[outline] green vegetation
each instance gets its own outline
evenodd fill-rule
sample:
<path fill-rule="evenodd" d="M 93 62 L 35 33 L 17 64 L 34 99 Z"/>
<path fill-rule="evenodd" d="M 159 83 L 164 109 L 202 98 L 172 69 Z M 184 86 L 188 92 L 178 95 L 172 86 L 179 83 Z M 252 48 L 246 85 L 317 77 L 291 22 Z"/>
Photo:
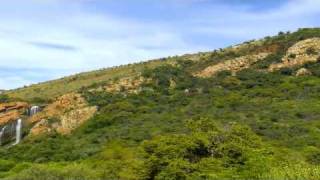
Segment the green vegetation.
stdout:
<path fill-rule="evenodd" d="M 133 64 L 111 68 L 88 72 L 75 75 L 55 80 L 37 84 L 22 88 L 5 92 L 11 98 L 21 100 L 25 100 L 33 103 L 42 102 L 48 102 L 53 99 L 59 96 L 67 93 L 76 91 L 86 87 L 108 82 L 118 78 L 134 76 L 138 74 L 145 68 L 150 68 L 158 66 L 170 62 L 172 58 L 168 58 L 168 61 L 159 60 L 155 60 L 147 62 L 137 64 Z"/>
<path fill-rule="evenodd" d="M 4 94 L 0 94 L 0 103 L 4 103 L 9 101 L 9 96 Z"/>
<path fill-rule="evenodd" d="M 270 64 L 279 61 L 288 47 L 299 40 L 311 37 L 320 37 L 320 29 L 303 29 L 294 33 L 282 33 L 278 36 L 268 38 L 260 42 L 246 45 L 237 52 L 230 54 L 230 49 L 210 54 L 199 54 L 201 61 L 193 61 L 185 57 L 176 57 L 160 65 L 144 67 L 139 70 L 144 77 L 150 79 L 143 84 L 140 92 L 136 94 L 114 93 L 89 91 L 96 83 L 77 89 L 91 105 L 99 106 L 98 113 L 70 135 L 60 135 L 56 133 L 35 137 L 27 137 L 18 146 L 0 148 L 0 178 L 9 179 L 53 179 L 210 179 L 216 180 L 225 179 L 234 179 L 289 180 L 293 179 L 312 180 L 320 179 L 320 66 L 320 62 L 302 65 L 311 71 L 313 75 L 297 77 L 291 75 L 299 67 L 272 72 L 265 71 Z M 249 69 L 243 70 L 233 76 L 227 71 L 220 72 L 216 77 L 200 78 L 192 76 L 193 72 L 206 66 L 219 62 L 218 58 L 227 59 L 257 50 L 271 45 L 280 47 L 275 52 Z M 23 89 L 11 93 L 21 97 L 23 93 L 31 89 Z"/>

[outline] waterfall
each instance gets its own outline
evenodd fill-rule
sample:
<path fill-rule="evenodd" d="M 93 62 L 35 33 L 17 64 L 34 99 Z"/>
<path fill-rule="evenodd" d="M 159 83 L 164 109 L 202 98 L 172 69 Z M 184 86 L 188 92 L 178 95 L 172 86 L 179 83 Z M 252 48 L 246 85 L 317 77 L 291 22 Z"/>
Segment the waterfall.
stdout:
<path fill-rule="evenodd" d="M 39 106 L 32 106 L 29 111 L 29 115 L 32 116 L 39 112 L 40 110 Z"/>
<path fill-rule="evenodd" d="M 0 146 L 6 144 L 15 140 L 15 143 L 11 145 L 16 145 L 20 143 L 22 136 L 22 119 L 19 119 L 14 122 L 7 123 L 6 125 L 1 128 L 0 129 Z"/>
<path fill-rule="evenodd" d="M 16 141 L 14 145 L 18 144 L 19 143 L 20 143 L 21 138 L 21 134 L 22 120 L 20 119 L 18 119 L 16 125 Z"/>
<path fill-rule="evenodd" d="M 1 128 L 0 135 L 0 147 L 2 144 L 3 138 L 6 127 L 7 126 L 5 126 Z"/>

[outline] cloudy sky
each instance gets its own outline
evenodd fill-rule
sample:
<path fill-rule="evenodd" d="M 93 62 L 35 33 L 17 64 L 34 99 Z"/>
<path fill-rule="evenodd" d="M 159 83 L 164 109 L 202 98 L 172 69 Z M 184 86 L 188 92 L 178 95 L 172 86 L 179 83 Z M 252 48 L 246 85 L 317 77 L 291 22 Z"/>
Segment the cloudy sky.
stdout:
<path fill-rule="evenodd" d="M 74 73 L 96 69 L 172 55 L 211 50 L 248 40 L 259 38 L 269 35 L 273 35 L 280 31 L 293 31 L 300 27 L 320 27 L 320 0 L 192 0 L 9 0 L 11 1 L 0 1 L 0 89 L 9 89 L 57 78 Z"/>

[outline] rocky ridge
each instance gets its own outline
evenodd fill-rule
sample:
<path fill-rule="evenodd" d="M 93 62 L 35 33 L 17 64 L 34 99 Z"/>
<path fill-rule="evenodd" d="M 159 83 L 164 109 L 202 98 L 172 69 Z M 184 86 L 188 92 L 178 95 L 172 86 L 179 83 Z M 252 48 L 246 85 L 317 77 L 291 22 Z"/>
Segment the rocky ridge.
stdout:
<path fill-rule="evenodd" d="M 230 71 L 233 73 L 235 73 L 243 69 L 249 68 L 250 66 L 251 65 L 258 61 L 263 59 L 269 55 L 269 53 L 258 53 L 260 54 L 242 56 L 234 59 L 228 60 L 206 68 L 200 72 L 195 74 L 196 76 L 201 77 L 209 77 L 214 75 L 222 71 Z"/>
<path fill-rule="evenodd" d="M 310 38 L 312 39 L 307 39 L 299 42 L 289 48 L 286 54 L 282 59 L 282 63 L 273 64 L 269 67 L 269 71 L 274 71 L 283 68 L 287 68 L 305 64 L 305 63 L 318 61 L 320 56 L 320 38 Z"/>

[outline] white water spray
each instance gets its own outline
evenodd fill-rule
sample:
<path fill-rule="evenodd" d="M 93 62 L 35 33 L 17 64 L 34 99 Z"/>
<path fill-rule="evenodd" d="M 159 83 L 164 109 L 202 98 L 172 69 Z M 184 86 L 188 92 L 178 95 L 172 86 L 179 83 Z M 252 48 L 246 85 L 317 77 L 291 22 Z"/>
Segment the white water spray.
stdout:
<path fill-rule="evenodd" d="M 30 109 L 30 116 L 32 116 L 39 112 L 40 110 L 39 106 L 32 106 Z"/>
<path fill-rule="evenodd" d="M 19 144 L 21 139 L 21 134 L 22 120 L 20 119 L 17 120 L 16 129 L 16 141 L 14 145 Z"/>
<path fill-rule="evenodd" d="M 6 127 L 5 125 L 1 130 L 0 133 L 0 147 L 2 145 L 2 141 L 3 137 Z"/>

